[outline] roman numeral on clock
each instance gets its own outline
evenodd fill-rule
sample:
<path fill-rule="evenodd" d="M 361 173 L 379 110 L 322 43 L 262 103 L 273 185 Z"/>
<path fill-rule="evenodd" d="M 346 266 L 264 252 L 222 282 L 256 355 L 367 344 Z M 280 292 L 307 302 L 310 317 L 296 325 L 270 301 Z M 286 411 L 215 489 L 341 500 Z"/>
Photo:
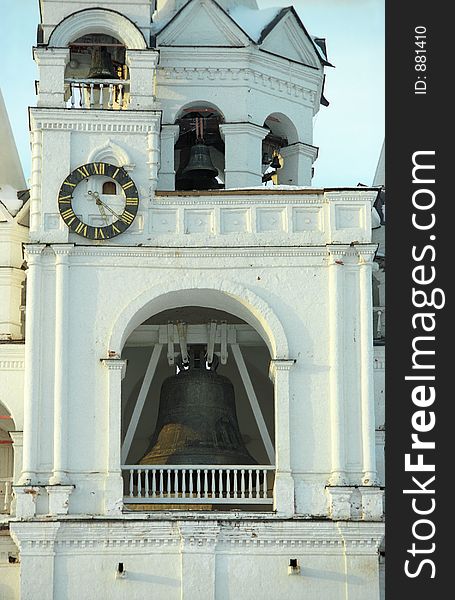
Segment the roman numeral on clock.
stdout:
<path fill-rule="evenodd" d="M 125 210 L 119 218 L 119 219 L 128 225 L 130 225 L 133 221 L 135 217 L 135 215 Z"/>

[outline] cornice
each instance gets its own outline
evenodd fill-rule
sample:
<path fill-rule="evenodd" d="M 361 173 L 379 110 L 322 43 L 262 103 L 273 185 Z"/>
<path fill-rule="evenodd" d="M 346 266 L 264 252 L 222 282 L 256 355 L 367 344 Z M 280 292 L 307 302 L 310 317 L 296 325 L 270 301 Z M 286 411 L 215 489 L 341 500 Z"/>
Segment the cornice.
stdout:
<path fill-rule="evenodd" d="M 78 551 L 86 553 L 94 552 L 143 549 L 149 551 L 160 550 L 165 547 L 176 552 L 187 547 L 217 547 L 224 551 L 243 551 L 249 548 L 266 553 L 295 549 L 304 554 L 341 554 L 345 551 L 352 553 L 375 554 L 382 540 L 384 528 L 382 523 L 342 522 L 335 523 L 297 520 L 283 521 L 242 520 L 226 521 L 221 520 L 205 521 L 192 520 L 151 522 L 145 520 L 131 521 L 121 520 L 104 522 L 103 521 L 62 520 L 53 522 L 11 522 L 11 528 L 14 539 L 20 546 L 21 552 L 32 552 L 39 553 L 54 550 L 61 553 Z"/>
<path fill-rule="evenodd" d="M 239 85 L 255 85 L 281 95 L 285 94 L 295 99 L 300 99 L 313 107 L 318 99 L 317 91 L 302 83 L 296 83 L 280 77 L 247 67 L 182 66 L 178 67 L 162 65 L 157 71 L 158 85 L 175 84 L 186 84 L 195 82 L 199 85 L 207 81 L 212 86 L 214 82 L 225 83 L 231 85 L 234 81 Z"/>
<path fill-rule="evenodd" d="M 32 120 L 32 131 L 41 130 L 77 131 L 123 133 L 146 133 L 158 131 L 161 117 L 161 110 L 142 111 L 128 110 L 121 111 L 120 119 L 118 112 L 112 111 L 89 109 L 60 109 L 39 107 L 30 109 Z"/>
<path fill-rule="evenodd" d="M 143 246 L 139 247 L 97 246 L 75 246 L 71 256 L 126 258 L 164 258 L 175 259 L 177 255 L 180 258 L 200 258 L 225 257 L 239 258 L 290 257 L 308 257 L 327 258 L 332 254 L 339 256 L 345 256 L 347 247 L 343 246 L 338 250 L 330 250 L 325 247 L 303 246 L 273 247 L 268 248 L 263 246 L 251 246 L 239 248 L 231 247 L 184 247 L 178 246 L 174 248 L 164 247 Z M 354 251 L 355 256 L 359 254 Z"/>

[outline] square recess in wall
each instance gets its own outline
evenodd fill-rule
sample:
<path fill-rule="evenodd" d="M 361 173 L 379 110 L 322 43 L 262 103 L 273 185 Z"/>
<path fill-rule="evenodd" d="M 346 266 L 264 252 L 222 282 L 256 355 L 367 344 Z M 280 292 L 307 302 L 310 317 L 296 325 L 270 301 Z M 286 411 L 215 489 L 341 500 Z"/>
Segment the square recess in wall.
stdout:
<path fill-rule="evenodd" d="M 150 231 L 153 233 L 172 233 L 176 232 L 177 222 L 176 211 L 172 210 L 156 210 L 151 213 L 150 224 Z"/>
<path fill-rule="evenodd" d="M 222 209 L 220 214 L 221 220 L 221 233 L 225 234 L 232 233 L 246 232 L 249 231 L 249 211 L 246 209 L 242 210 L 234 209 Z"/>
<path fill-rule="evenodd" d="M 284 209 L 259 208 L 257 211 L 257 231 L 259 232 L 284 231 Z"/>
<path fill-rule="evenodd" d="M 355 206 L 356 205 L 348 206 L 339 206 L 339 205 L 335 207 L 335 217 L 336 229 L 360 229 L 364 227 L 363 218 L 363 207 Z"/>
<path fill-rule="evenodd" d="M 44 220 L 44 224 L 45 230 L 54 230 L 59 229 L 61 224 L 65 224 L 59 214 L 45 214 Z"/>
<path fill-rule="evenodd" d="M 321 231 L 321 221 L 322 213 L 321 208 L 317 207 L 312 208 L 293 208 L 293 232 L 310 231 Z"/>
<path fill-rule="evenodd" d="M 186 234 L 199 233 L 213 233 L 213 214 L 211 210 L 196 210 L 190 209 L 185 211 L 184 221 L 185 225 L 184 230 Z"/>

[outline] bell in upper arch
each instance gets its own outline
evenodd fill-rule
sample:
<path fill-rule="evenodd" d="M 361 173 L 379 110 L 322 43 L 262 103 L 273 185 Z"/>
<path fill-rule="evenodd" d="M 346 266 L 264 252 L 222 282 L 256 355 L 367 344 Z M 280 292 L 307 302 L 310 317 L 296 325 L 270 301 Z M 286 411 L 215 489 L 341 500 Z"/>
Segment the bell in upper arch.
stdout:
<path fill-rule="evenodd" d="M 212 162 L 209 148 L 206 144 L 198 142 L 190 148 L 190 157 L 187 165 L 183 170 L 177 183 L 178 189 L 185 190 L 200 190 L 217 189 L 219 184 L 216 178 L 218 171 Z"/>
<path fill-rule="evenodd" d="M 203 346 L 190 347 L 190 361 L 187 366 L 183 366 L 177 374 L 166 379 L 162 384 L 157 422 L 151 441 L 151 448 L 141 460 L 139 464 L 180 465 L 192 464 L 209 465 L 248 465 L 257 463 L 247 450 L 239 428 L 236 412 L 234 390 L 232 383 L 228 378 L 217 374 L 215 361 L 210 369 L 206 367 L 205 350 Z"/>
<path fill-rule="evenodd" d="M 92 49 L 91 62 L 91 66 L 89 71 L 88 78 L 95 79 L 114 79 L 118 78 L 115 68 L 112 62 L 111 56 L 106 47 L 102 46 L 96 46 Z"/>

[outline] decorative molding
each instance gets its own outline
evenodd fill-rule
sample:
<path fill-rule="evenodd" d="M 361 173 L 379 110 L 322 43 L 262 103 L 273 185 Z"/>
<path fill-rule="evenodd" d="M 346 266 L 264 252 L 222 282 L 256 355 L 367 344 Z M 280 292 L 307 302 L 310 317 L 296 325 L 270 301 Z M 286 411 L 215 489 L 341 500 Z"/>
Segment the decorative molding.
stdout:
<path fill-rule="evenodd" d="M 272 248 L 258 247 L 237 248 L 231 247 L 219 247 L 193 248 L 177 246 L 173 248 L 158 248 L 154 246 L 128 247 L 119 247 L 109 246 L 104 247 L 92 245 L 94 246 L 76 246 L 72 254 L 74 256 L 82 256 L 122 258 L 164 258 L 175 259 L 176 252 L 180 258 L 212 258 L 217 257 L 250 258 L 266 258 L 275 257 L 282 258 L 307 257 L 326 258 L 330 255 L 324 246 L 316 247 L 294 247 L 284 248 L 276 247 Z M 344 254 L 340 251 L 340 255 Z"/>
<path fill-rule="evenodd" d="M 32 108 L 30 112 L 32 120 L 31 131 L 47 130 L 70 131 L 99 132 L 108 132 L 112 134 L 160 132 L 161 111 L 153 110 L 122 111 L 121 115 L 113 111 L 89 109 L 69 110 L 65 111 L 49 108 Z"/>
<path fill-rule="evenodd" d="M 343 554 L 345 550 L 365 554 L 375 554 L 383 538 L 384 528 L 382 523 L 350 522 L 341 523 L 271 519 L 266 522 L 259 520 L 242 520 L 235 516 L 232 520 L 215 519 L 204 521 L 184 521 L 177 519 L 155 522 L 144 520 L 130 521 L 120 518 L 107 522 L 78 520 L 73 517 L 71 523 L 63 518 L 58 521 L 47 523 L 41 521 L 16 523 L 11 524 L 13 538 L 22 551 L 40 553 L 53 549 L 59 553 L 71 552 L 94 553 L 109 551 L 135 552 L 139 549 L 150 552 L 159 551 L 164 547 L 176 553 L 187 548 L 218 548 L 225 553 L 258 548 L 267 553 L 286 552 L 293 549 L 305 554 Z"/>
<path fill-rule="evenodd" d="M 25 361 L 23 360 L 10 360 L 0 359 L 0 370 L 8 370 L 12 371 L 19 370 L 24 370 L 25 366 Z M 0 353 L 2 350 L 2 346 L 0 346 Z"/>
<path fill-rule="evenodd" d="M 116 37 L 129 49 L 138 49 L 147 50 L 147 45 L 143 35 L 132 21 L 119 13 L 108 9 L 94 8 L 90 10 L 82 10 L 74 13 L 65 18 L 54 28 L 49 37 L 48 47 L 67 47 L 74 40 L 94 31 Z"/>
<path fill-rule="evenodd" d="M 318 98 L 316 91 L 295 83 L 250 68 L 214 67 L 181 67 L 161 66 L 157 70 L 158 85 L 165 85 L 171 83 L 181 84 L 186 83 L 194 83 L 198 85 L 205 82 L 211 85 L 215 82 L 229 84 L 233 82 L 242 82 L 255 85 L 281 95 L 284 94 L 296 99 L 301 99 L 313 108 Z"/>
<path fill-rule="evenodd" d="M 121 166 L 130 165 L 131 159 L 127 151 L 118 144 L 109 139 L 105 144 L 96 148 L 88 155 L 87 162 L 95 162 L 99 161 L 101 162 L 116 163 L 117 166 Z"/>

